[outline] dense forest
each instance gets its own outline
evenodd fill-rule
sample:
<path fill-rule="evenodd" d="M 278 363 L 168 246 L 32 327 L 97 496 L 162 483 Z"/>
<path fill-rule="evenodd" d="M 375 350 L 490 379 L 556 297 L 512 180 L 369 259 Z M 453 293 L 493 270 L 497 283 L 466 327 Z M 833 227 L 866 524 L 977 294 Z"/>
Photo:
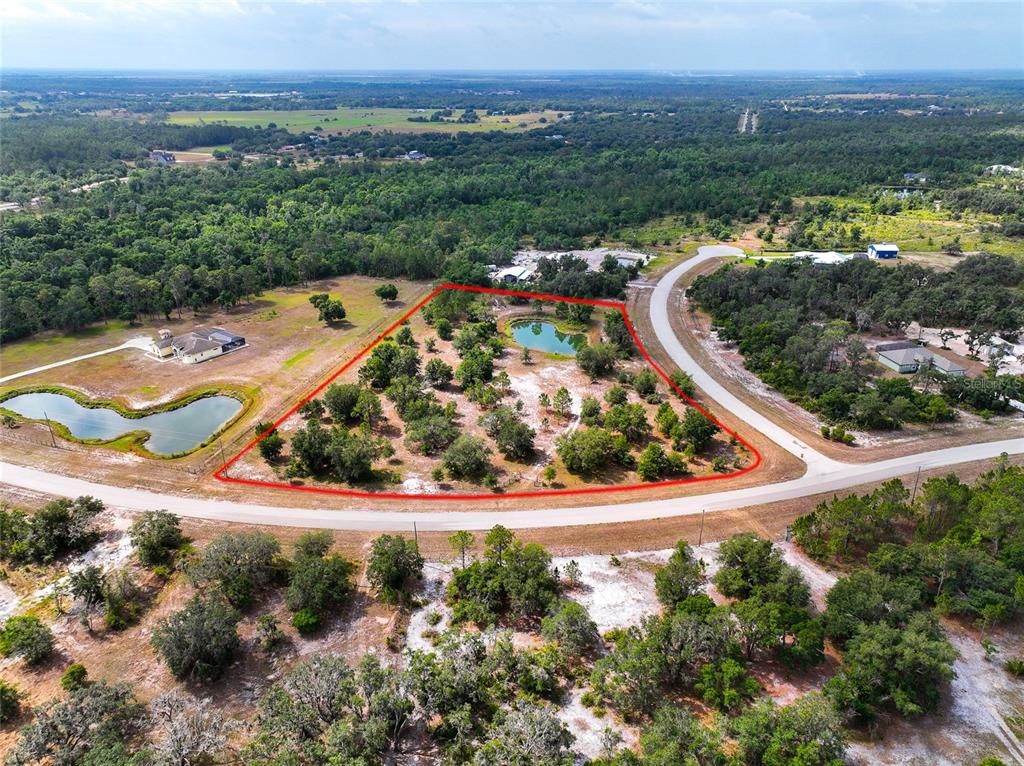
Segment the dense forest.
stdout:
<path fill-rule="evenodd" d="M 1024 265 L 1009 257 L 984 255 L 967 257 L 948 272 L 938 272 L 911 263 L 888 269 L 868 260 L 852 260 L 834 267 L 820 268 L 808 262 L 789 261 L 749 268 L 727 266 L 695 280 L 687 295 L 711 314 L 721 339 L 737 343 L 746 367 L 791 399 L 798 401 L 830 422 L 868 428 L 897 428 L 906 421 L 935 422 L 955 418 L 948 405 L 966 405 L 989 412 L 1008 410 L 1008 397 L 1020 397 L 1024 384 L 1018 376 L 949 379 L 933 369 L 920 373 L 921 392 L 904 379 L 875 380 L 864 342 L 858 334 L 870 330 L 899 337 L 913 320 L 930 327 L 968 327 L 971 341 L 979 348 L 994 331 L 1015 339 L 1024 323 Z"/>
<path fill-rule="evenodd" d="M 736 106 L 748 86 L 741 83 L 670 84 L 625 76 L 574 80 L 565 92 L 568 108 L 604 93 L 620 111 L 581 111 L 555 125 L 524 133 L 399 134 L 362 132 L 307 141 L 297 160 L 290 155 L 243 163 L 241 153 L 275 151 L 285 143 L 307 140 L 273 127 L 169 126 L 155 109 L 145 120 L 64 113 L 7 116 L 0 151 L 0 197 L 25 204 L 42 194 L 39 204 L 0 218 L 0 298 L 5 306 L 4 341 L 47 329 L 75 330 L 92 321 L 234 304 L 266 289 L 326 276 L 357 273 L 386 277 L 479 279 L 483 264 L 504 264 L 520 246 L 568 248 L 597 243 L 621 230 L 674 214 L 685 227 L 721 239 L 743 224 L 794 215 L 794 196 L 848 194 L 899 181 L 905 172 L 928 171 L 951 205 L 996 211 L 1008 233 L 1024 231 L 1024 207 L 1012 195 L 971 188 L 984 166 L 1024 156 L 1024 141 L 1011 110 L 993 108 L 1008 84 L 984 79 L 957 95 L 976 110 L 968 117 L 953 107 L 920 118 L 884 109 L 766 110 L 756 135 L 736 132 Z M 533 108 L 558 105 L 543 100 L 544 84 L 507 84 L 501 91 L 444 80 L 413 84 L 399 80 L 387 83 L 332 83 L 338 100 L 384 103 L 395 94 L 426 99 L 433 87 L 480 99 L 478 107 L 500 106 L 518 92 Z M 199 145 L 229 145 L 233 158 L 204 167 L 126 167 L 122 161 L 141 159 L 151 147 L 179 149 Z M 101 78 L 80 92 L 104 94 L 131 108 L 131 93 L 217 92 L 224 80 L 157 80 L 133 92 L 125 83 Z M 821 95 L 821 88 L 796 79 L 770 85 L 787 98 L 798 92 Z M 126 175 L 130 181 L 71 194 L 74 185 Z M 420 163 L 390 161 L 413 148 L 433 158 Z M 42 87 L 47 78 L 37 74 L 16 80 L 12 93 L 30 81 Z M 658 112 L 639 111 L 675 93 Z M 1016 317 L 1004 316 L 990 322 L 1008 329 Z M 292 88 L 304 97 L 325 83 Z"/>

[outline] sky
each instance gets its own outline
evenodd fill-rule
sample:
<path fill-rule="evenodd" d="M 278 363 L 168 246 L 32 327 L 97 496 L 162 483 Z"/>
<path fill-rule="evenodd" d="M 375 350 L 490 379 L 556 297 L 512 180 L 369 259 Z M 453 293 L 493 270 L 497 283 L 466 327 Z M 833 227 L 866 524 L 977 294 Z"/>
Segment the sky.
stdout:
<path fill-rule="evenodd" d="M 815 70 L 820 71 L 1024 69 L 1024 0 L 947 2 L 943 0 L 846 2 L 827 0 L 816 2 L 684 2 L 624 1 L 472 2 L 347 0 L 0 0 L 0 68 L 211 70 L 648 70 L 662 72 L 722 70 Z"/>

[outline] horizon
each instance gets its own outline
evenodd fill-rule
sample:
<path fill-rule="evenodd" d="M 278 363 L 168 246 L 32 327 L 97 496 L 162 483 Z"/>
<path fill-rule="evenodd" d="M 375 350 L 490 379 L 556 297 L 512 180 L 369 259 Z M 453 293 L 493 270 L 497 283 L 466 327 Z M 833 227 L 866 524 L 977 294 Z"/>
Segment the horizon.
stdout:
<path fill-rule="evenodd" d="M 1014 0 L 910 3 L 882 0 L 866 4 L 830 0 L 813 3 L 770 0 L 668 3 L 627 0 L 623 2 L 386 2 L 211 0 L 184 3 L 177 0 L 45 0 L 39 3 L 10 0 L 4 9 L 2 70 L 192 72 L 617 72 L 706 73 L 1024 71 L 1024 6 Z M 951 56 L 959 65 L 949 70 Z"/>

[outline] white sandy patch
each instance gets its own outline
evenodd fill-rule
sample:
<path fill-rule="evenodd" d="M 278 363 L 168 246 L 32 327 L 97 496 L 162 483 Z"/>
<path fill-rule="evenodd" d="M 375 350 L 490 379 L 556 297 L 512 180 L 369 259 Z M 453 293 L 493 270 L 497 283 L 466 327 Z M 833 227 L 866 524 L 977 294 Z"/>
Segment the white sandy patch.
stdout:
<path fill-rule="evenodd" d="M 585 607 L 601 633 L 614 628 L 623 628 L 639 623 L 643 617 L 659 613 L 660 607 L 654 592 L 654 571 L 668 560 L 671 550 L 621 554 L 617 557 L 621 564 L 615 567 L 609 555 L 594 555 L 554 558 L 553 563 L 561 574 L 570 560 L 575 560 L 581 569 L 581 585 L 565 594 Z"/>
<path fill-rule="evenodd" d="M 6 599 L 0 600 L 0 619 L 4 619 L 51 596 L 56 588 L 67 583 L 71 574 L 91 565 L 98 565 L 105 572 L 115 569 L 132 556 L 133 549 L 130 537 L 126 532 L 132 521 L 128 517 L 114 516 L 112 520 L 115 531 L 86 552 L 69 563 L 67 574 L 21 598 Z"/>
<path fill-rule="evenodd" d="M 799 569 L 810 586 L 812 602 L 820 614 L 825 608 L 825 597 L 837 580 L 836 575 L 824 569 L 810 558 L 792 542 L 782 542 L 777 544 L 783 555 L 785 561 Z"/>
<path fill-rule="evenodd" d="M 602 756 L 602 733 L 607 727 L 619 733 L 622 738 L 620 747 L 635 747 L 639 741 L 639 730 L 615 719 L 610 712 L 601 719 L 579 701 L 586 689 L 574 688 L 570 693 L 568 702 L 558 710 L 557 717 L 564 722 L 569 730 L 575 737 L 573 751 L 583 758 L 576 763 L 584 763 L 588 760 Z"/>
<path fill-rule="evenodd" d="M 412 474 L 402 482 L 403 491 L 415 494 L 433 494 L 439 491 L 439 486 L 435 483 L 423 480 L 419 474 Z"/>
<path fill-rule="evenodd" d="M 406 649 L 430 651 L 434 648 L 429 637 L 423 634 L 432 631 L 441 634 L 450 626 L 451 610 L 444 602 L 446 588 L 451 576 L 451 569 L 449 565 L 430 562 L 425 565 L 423 578 L 420 590 L 416 595 L 428 603 L 414 612 L 410 616 L 406 634 Z M 441 615 L 441 620 L 437 625 L 431 626 L 428 619 L 433 611 Z"/>

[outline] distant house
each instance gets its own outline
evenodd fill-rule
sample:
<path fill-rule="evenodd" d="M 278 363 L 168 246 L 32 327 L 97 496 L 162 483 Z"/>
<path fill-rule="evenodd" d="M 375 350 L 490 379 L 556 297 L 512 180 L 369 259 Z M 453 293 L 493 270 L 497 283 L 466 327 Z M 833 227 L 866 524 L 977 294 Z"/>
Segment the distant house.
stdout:
<path fill-rule="evenodd" d="M 868 256 L 872 259 L 890 259 L 898 257 L 900 251 L 897 245 L 890 243 L 871 244 L 868 248 Z"/>
<path fill-rule="evenodd" d="M 1002 164 L 998 164 L 987 167 L 984 173 L 988 175 L 1004 176 L 1020 174 L 1022 173 L 1022 167 Z"/>
<path fill-rule="evenodd" d="M 922 367 L 931 367 L 951 377 L 963 376 L 966 372 L 966 368 L 956 362 L 934 353 L 910 341 L 904 341 L 878 345 L 875 350 L 878 354 L 879 362 L 897 372 L 904 374 L 911 374 L 916 372 Z"/>
<path fill-rule="evenodd" d="M 246 346 L 244 337 L 215 326 L 214 328 L 203 328 L 178 336 L 173 336 L 168 329 L 160 330 L 156 339 L 152 342 L 150 350 L 153 355 L 161 359 L 173 356 L 188 364 L 198 363 Z"/>
<path fill-rule="evenodd" d="M 176 156 L 171 152 L 160 150 L 152 150 L 149 154 L 149 159 L 156 162 L 161 165 L 170 165 L 176 163 Z"/>
<path fill-rule="evenodd" d="M 399 157 L 402 159 L 416 161 L 424 160 L 429 159 L 428 155 L 421 151 L 417 150 L 412 150 Z"/>
<path fill-rule="evenodd" d="M 533 276 L 532 272 L 528 268 L 520 266 L 513 266 L 500 271 L 493 277 L 497 281 L 508 284 L 527 282 L 531 280 Z"/>
<path fill-rule="evenodd" d="M 802 251 L 796 251 L 793 256 L 795 258 L 809 260 L 814 266 L 832 266 L 847 262 L 854 257 L 833 251 L 824 252 Z"/>
<path fill-rule="evenodd" d="M 926 173 L 916 172 L 904 173 L 903 178 L 904 183 L 918 183 L 923 184 L 927 182 L 928 178 Z"/>

